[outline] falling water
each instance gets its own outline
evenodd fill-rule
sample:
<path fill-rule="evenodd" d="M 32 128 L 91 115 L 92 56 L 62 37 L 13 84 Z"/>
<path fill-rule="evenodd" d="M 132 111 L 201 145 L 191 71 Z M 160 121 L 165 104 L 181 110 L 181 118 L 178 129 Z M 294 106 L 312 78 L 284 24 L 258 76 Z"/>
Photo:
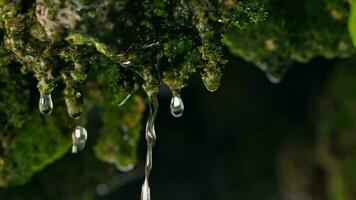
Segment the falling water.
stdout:
<path fill-rule="evenodd" d="M 39 109 L 42 114 L 46 115 L 50 115 L 52 113 L 53 109 L 53 102 L 51 96 L 51 94 L 43 93 L 40 94 L 39 105 Z"/>
<path fill-rule="evenodd" d="M 184 105 L 182 99 L 180 95 L 180 91 L 174 90 L 172 92 L 172 97 L 170 105 L 170 109 L 172 116 L 178 118 L 182 116 L 184 111 Z"/>
<path fill-rule="evenodd" d="M 155 120 L 157 113 L 158 106 L 158 102 L 156 94 L 150 94 L 152 95 L 148 95 L 150 112 L 146 125 L 146 129 L 145 133 L 147 145 L 146 165 L 145 166 L 145 178 L 144 182 L 142 186 L 141 200 L 150 200 L 150 194 L 149 179 L 152 167 L 152 150 L 155 144 L 156 140 L 156 136 L 154 126 Z"/>
<path fill-rule="evenodd" d="M 72 140 L 73 144 L 72 149 L 72 153 L 77 153 L 79 151 L 83 150 L 85 146 L 87 139 L 87 131 L 84 127 L 80 126 L 77 126 L 73 132 L 72 135 Z"/>

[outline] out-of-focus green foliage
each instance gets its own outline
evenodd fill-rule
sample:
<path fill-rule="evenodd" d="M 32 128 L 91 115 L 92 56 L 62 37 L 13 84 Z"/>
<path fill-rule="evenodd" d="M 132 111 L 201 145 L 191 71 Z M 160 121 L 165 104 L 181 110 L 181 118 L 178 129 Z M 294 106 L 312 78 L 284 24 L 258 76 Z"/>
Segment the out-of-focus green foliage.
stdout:
<path fill-rule="evenodd" d="M 279 172 L 282 190 L 286 199 L 291 197 L 302 198 L 339 200 L 355 199 L 356 195 L 354 189 L 356 185 L 356 172 L 355 168 L 356 158 L 356 138 L 355 134 L 356 126 L 356 106 L 356 72 L 354 68 L 355 61 L 340 62 L 334 69 L 330 77 L 326 80 L 321 93 L 317 95 L 317 99 L 310 108 L 313 114 L 313 131 L 309 133 L 313 136 L 312 142 L 306 137 L 298 137 L 299 139 L 294 138 L 294 142 L 285 146 L 281 151 Z M 309 190 L 313 187 L 313 191 Z"/>
<path fill-rule="evenodd" d="M 356 46 L 356 1 L 352 0 L 350 1 L 351 7 L 351 8 L 348 24 L 349 31 L 353 42 L 354 46 Z"/>

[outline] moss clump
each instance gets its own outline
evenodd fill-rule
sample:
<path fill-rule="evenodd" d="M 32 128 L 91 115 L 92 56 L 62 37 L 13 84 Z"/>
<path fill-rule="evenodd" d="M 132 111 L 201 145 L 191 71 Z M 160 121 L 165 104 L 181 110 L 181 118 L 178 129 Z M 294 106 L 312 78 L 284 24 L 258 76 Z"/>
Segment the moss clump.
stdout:
<path fill-rule="evenodd" d="M 293 61 L 303 62 L 307 62 L 313 58 L 320 56 L 328 58 L 343 57 L 349 57 L 354 51 L 347 29 L 347 22 L 349 14 L 349 8 L 348 1 L 342 0 L 332 0 L 324 1 L 320 0 L 312 1 L 298 0 L 294 1 L 270 0 L 268 8 L 269 15 L 266 21 L 249 26 L 242 30 L 235 28 L 231 28 L 224 37 L 224 43 L 228 46 L 232 53 L 241 57 L 248 61 L 255 63 L 259 68 L 267 73 L 272 80 L 277 81 L 281 79 Z"/>
<path fill-rule="evenodd" d="M 0 172 L 0 186 L 2 187 L 12 185 L 16 185 L 24 183 L 30 179 L 34 173 L 41 170 L 46 166 L 62 156 L 70 147 L 70 141 L 62 134 L 58 121 L 53 117 L 45 119 L 40 117 L 36 112 L 21 128 L 16 129 L 16 131 L 12 133 L 7 133 L 7 135 L 2 138 L 2 146 Z"/>
<path fill-rule="evenodd" d="M 97 143 L 95 147 L 95 153 L 98 158 L 102 160 L 113 164 L 120 170 L 125 171 L 130 169 L 136 164 L 137 160 L 136 156 L 137 152 L 137 143 L 140 137 L 141 125 L 141 117 L 144 110 L 145 106 L 143 99 L 137 95 L 132 96 L 125 105 L 125 108 L 120 107 L 113 109 L 107 106 L 103 113 L 103 128 L 99 137 Z"/>

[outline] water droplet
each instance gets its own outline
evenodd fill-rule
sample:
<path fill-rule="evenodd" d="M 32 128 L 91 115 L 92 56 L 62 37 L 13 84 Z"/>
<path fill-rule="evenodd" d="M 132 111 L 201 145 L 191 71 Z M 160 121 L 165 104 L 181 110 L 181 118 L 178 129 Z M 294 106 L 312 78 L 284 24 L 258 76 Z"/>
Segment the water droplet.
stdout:
<path fill-rule="evenodd" d="M 77 92 L 75 96 L 77 97 L 75 98 L 80 98 L 81 97 L 81 93 L 79 92 Z"/>
<path fill-rule="evenodd" d="M 117 168 L 122 172 L 126 173 L 130 171 L 134 168 L 135 165 L 134 164 L 130 164 L 126 166 L 120 165 L 118 165 Z"/>
<path fill-rule="evenodd" d="M 131 63 L 131 61 L 126 61 L 121 64 L 125 67 L 128 67 Z"/>
<path fill-rule="evenodd" d="M 145 180 L 144 184 L 142 185 L 141 200 L 149 200 L 151 199 L 150 194 L 150 188 L 147 181 Z"/>
<path fill-rule="evenodd" d="M 202 80 L 207 90 L 211 92 L 214 92 L 219 88 L 221 79 L 221 74 L 217 73 L 211 73 L 207 72 L 204 74 L 202 74 Z"/>
<path fill-rule="evenodd" d="M 127 125 L 123 125 L 122 130 L 123 131 L 122 138 L 124 141 L 128 141 L 130 138 L 129 130 Z"/>
<path fill-rule="evenodd" d="M 105 183 L 100 183 L 102 184 L 98 184 L 96 187 L 96 191 L 99 196 L 103 196 L 107 195 L 110 191 L 109 185 Z"/>
<path fill-rule="evenodd" d="M 80 112 L 69 112 L 68 114 L 70 118 L 77 120 L 81 118 L 80 117 L 82 113 Z"/>
<path fill-rule="evenodd" d="M 78 126 L 77 126 L 73 132 L 72 135 L 72 140 L 73 144 L 72 149 L 72 153 L 77 153 L 79 151 L 83 150 L 85 146 L 87 139 L 87 131 L 84 127 Z"/>
<path fill-rule="evenodd" d="M 152 167 L 152 150 L 155 144 L 156 140 L 156 136 L 154 127 L 155 119 L 157 114 L 158 106 L 158 102 L 156 94 L 155 93 L 151 95 L 148 95 L 149 99 L 149 104 L 150 112 L 146 125 L 146 131 L 145 131 L 147 146 L 146 164 L 145 167 L 145 180 L 142 187 L 141 200 L 150 200 L 150 191 L 149 184 L 148 184 L 151 171 Z"/>
<path fill-rule="evenodd" d="M 178 118 L 182 116 L 184 112 L 184 105 L 182 99 L 180 95 L 180 92 L 178 91 L 173 90 L 172 95 L 172 97 L 170 105 L 170 109 L 172 116 Z"/>
<path fill-rule="evenodd" d="M 40 95 L 39 104 L 39 109 L 42 114 L 46 115 L 50 115 L 52 113 L 53 109 L 53 102 L 51 96 L 51 94 L 42 94 Z"/>
<path fill-rule="evenodd" d="M 64 89 L 66 108 L 67 106 L 67 112 L 70 118 L 77 119 L 79 119 L 84 110 L 83 105 L 83 97 L 82 93 L 70 87 L 66 87 L 65 91 Z"/>
<path fill-rule="evenodd" d="M 127 95 L 118 105 L 119 107 L 124 105 L 130 98 L 131 97 L 131 93 Z"/>
<path fill-rule="evenodd" d="M 274 84 L 279 84 L 280 83 L 282 79 L 281 78 L 276 76 L 272 74 L 268 74 L 270 73 L 266 74 L 267 77 L 270 82 Z"/>

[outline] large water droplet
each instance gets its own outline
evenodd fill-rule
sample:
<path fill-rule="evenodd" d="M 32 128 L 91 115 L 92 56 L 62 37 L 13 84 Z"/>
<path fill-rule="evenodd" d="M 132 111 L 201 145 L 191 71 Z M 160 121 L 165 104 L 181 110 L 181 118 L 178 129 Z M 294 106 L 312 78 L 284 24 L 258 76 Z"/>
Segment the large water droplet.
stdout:
<path fill-rule="evenodd" d="M 184 105 L 182 99 L 180 95 L 180 92 L 178 91 L 173 90 L 172 93 L 172 97 L 170 105 L 170 109 L 172 116 L 178 118 L 182 116 L 184 112 Z"/>
<path fill-rule="evenodd" d="M 78 126 L 77 126 L 73 132 L 72 135 L 72 140 L 73 144 L 72 149 L 72 153 L 77 153 L 79 151 L 83 150 L 85 146 L 87 139 L 87 131 L 84 127 Z"/>
<path fill-rule="evenodd" d="M 141 200 L 149 200 L 151 199 L 150 194 L 150 188 L 147 181 L 145 180 L 144 184 L 142 185 Z"/>
<path fill-rule="evenodd" d="M 40 95 L 39 104 L 39 109 L 42 114 L 46 115 L 50 115 L 52 113 L 53 109 L 53 102 L 51 96 L 51 94 L 42 94 Z"/>

